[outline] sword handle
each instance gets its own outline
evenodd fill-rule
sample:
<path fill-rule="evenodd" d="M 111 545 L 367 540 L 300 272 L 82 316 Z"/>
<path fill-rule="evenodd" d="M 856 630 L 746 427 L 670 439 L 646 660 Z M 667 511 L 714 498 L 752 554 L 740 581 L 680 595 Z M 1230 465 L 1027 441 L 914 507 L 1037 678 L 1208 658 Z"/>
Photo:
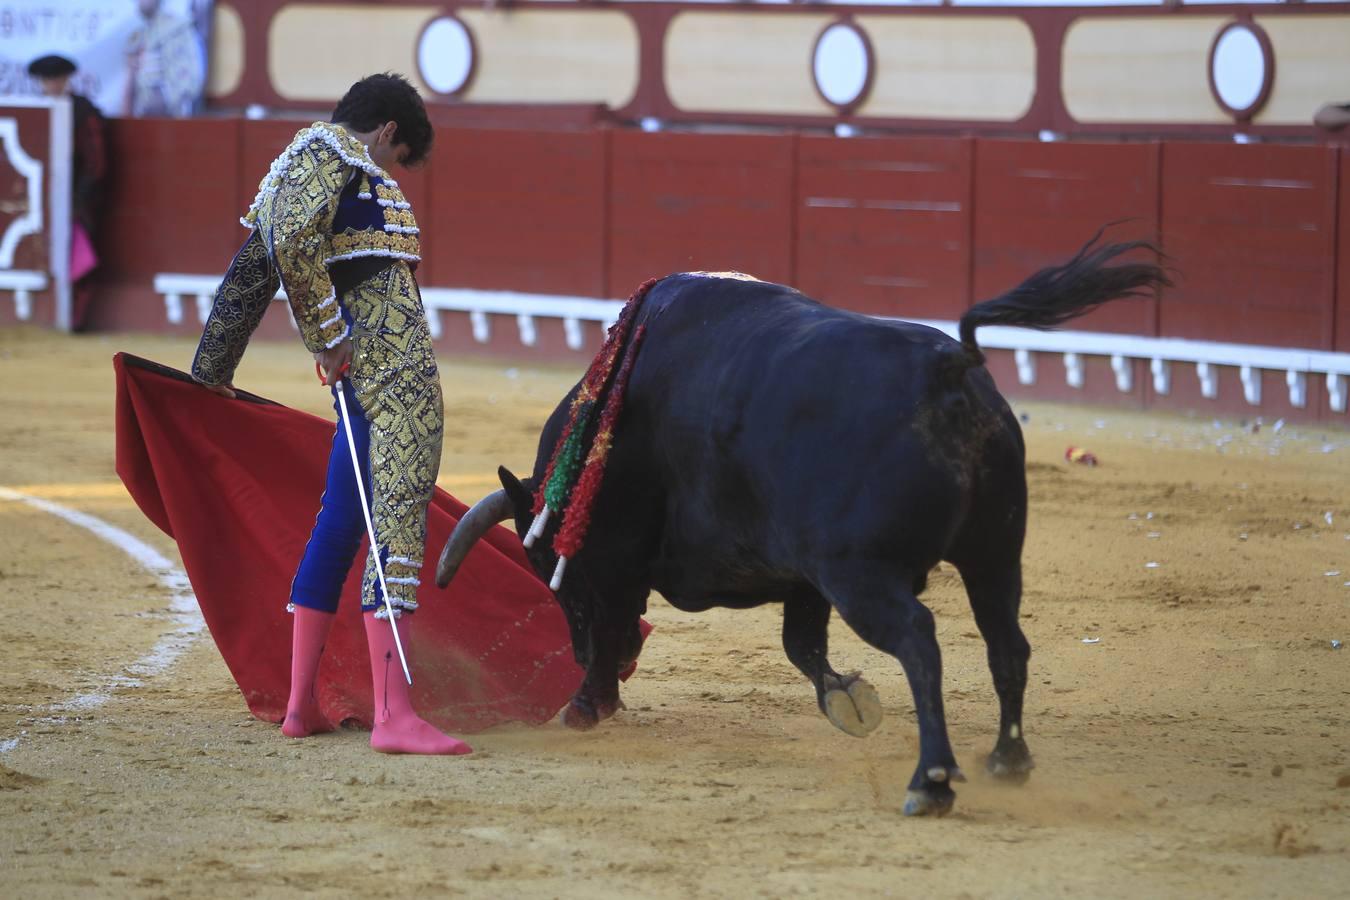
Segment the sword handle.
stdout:
<path fill-rule="evenodd" d="M 321 385 L 327 385 L 327 378 L 319 361 L 315 360 L 315 372 Z M 339 371 L 339 382 L 342 380 L 341 377 L 350 371 L 351 364 L 347 361 Z"/>

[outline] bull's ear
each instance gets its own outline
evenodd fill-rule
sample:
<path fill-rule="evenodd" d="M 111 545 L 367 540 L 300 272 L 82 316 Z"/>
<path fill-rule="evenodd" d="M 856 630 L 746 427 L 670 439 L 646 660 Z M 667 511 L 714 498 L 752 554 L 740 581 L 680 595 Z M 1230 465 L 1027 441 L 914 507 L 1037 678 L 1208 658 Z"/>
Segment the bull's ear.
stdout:
<path fill-rule="evenodd" d="M 499 478 L 517 514 L 525 516 L 529 515 L 532 509 L 534 501 L 532 491 L 504 466 L 500 466 L 498 470 Z"/>

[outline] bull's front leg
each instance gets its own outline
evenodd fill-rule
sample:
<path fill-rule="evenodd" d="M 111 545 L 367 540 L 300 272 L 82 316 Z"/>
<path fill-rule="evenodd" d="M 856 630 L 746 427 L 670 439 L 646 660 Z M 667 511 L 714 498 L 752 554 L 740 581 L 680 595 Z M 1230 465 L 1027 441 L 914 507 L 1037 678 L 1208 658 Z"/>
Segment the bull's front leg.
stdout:
<path fill-rule="evenodd" d="M 819 592 L 809 588 L 803 588 L 784 601 L 783 644 L 788 658 L 815 686 L 819 708 L 835 726 L 851 736 L 865 737 L 879 725 L 883 717 L 883 709 L 875 688 L 857 672 L 841 675 L 828 662 L 828 626 L 831 608 L 828 602 Z"/>
<path fill-rule="evenodd" d="M 621 667 L 629 661 L 624 657 L 629 653 L 636 654 L 627 647 L 627 637 L 622 629 L 600 624 L 592 626 L 590 645 L 591 649 L 590 660 L 582 683 L 561 714 L 561 721 L 567 727 L 578 730 L 589 730 L 605 719 L 612 717 L 623 705 L 619 695 L 619 675 Z"/>

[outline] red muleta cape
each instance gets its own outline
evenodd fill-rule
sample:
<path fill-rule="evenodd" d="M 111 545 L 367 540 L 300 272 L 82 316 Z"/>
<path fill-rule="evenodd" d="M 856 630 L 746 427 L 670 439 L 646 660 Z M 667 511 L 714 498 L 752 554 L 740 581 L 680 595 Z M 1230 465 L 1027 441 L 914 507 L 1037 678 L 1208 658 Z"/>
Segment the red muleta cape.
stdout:
<path fill-rule="evenodd" d="M 318 511 L 334 429 L 333 423 L 243 392 L 233 401 L 201 389 L 186 374 L 121 352 L 113 358 L 117 378 L 116 471 L 140 508 L 155 525 L 174 538 L 208 627 L 251 712 L 260 719 L 281 722 L 289 692 L 291 616 L 285 611 L 290 585 Z M 435 559 L 466 506 L 438 487 L 428 510 L 427 548 L 408 654 L 414 680 L 412 699 L 422 717 L 452 732 L 472 732 L 505 722 L 541 723 L 552 718 L 574 693 L 585 673 L 574 662 L 567 623 L 551 592 L 534 574 L 515 535 L 499 525 L 481 540 L 446 591 L 434 587 Z M 371 679 L 358 602 L 362 565 L 356 564 L 345 583 L 336 621 L 323 654 L 316 690 L 323 713 L 334 723 L 353 721 L 368 729 L 372 720 Z"/>

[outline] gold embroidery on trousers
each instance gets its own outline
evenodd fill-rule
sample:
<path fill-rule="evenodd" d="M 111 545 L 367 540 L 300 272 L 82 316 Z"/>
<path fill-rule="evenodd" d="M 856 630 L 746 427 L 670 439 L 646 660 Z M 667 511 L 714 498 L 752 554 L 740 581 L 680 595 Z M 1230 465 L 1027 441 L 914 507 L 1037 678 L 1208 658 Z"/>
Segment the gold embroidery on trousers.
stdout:
<path fill-rule="evenodd" d="M 438 473 L 443 435 L 443 402 L 437 367 L 418 286 L 409 267 L 400 261 L 349 290 L 341 299 L 352 317 L 353 360 L 350 379 L 370 426 L 370 457 L 372 517 L 379 543 L 389 557 L 422 561 L 426 537 L 426 512 Z M 392 607 L 416 609 L 417 584 L 388 583 L 390 578 L 415 578 L 418 573 L 404 562 L 393 562 L 385 570 Z M 376 575 L 368 559 L 363 582 L 362 603 L 368 607 L 375 603 Z"/>

